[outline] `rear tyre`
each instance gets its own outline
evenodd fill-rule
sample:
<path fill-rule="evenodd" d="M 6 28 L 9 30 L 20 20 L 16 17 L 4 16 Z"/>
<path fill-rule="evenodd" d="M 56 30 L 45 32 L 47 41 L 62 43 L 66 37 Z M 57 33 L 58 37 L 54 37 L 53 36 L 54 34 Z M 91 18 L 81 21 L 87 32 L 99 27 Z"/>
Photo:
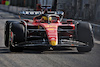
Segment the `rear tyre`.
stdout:
<path fill-rule="evenodd" d="M 6 21 L 5 26 L 5 33 L 4 31 L 5 35 L 5 40 L 4 38 L 5 42 L 5 46 L 8 47 L 9 43 L 9 27 L 10 23 L 14 22 L 12 21 Z"/>
<path fill-rule="evenodd" d="M 80 22 L 77 26 L 77 33 L 78 39 L 79 41 L 84 43 L 88 45 L 86 46 L 78 46 L 77 48 L 78 52 L 90 52 L 92 49 L 94 45 L 93 36 L 92 27 L 90 23 L 84 22 Z"/>

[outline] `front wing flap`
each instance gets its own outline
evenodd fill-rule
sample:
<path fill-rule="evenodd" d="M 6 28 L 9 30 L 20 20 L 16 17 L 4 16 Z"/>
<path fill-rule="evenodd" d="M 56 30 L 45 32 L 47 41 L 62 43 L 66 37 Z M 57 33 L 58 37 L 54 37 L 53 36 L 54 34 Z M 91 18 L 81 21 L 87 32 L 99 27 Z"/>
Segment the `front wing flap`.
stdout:
<path fill-rule="evenodd" d="M 55 47 L 72 47 L 83 46 L 87 46 L 87 44 L 77 41 L 67 40 L 61 40 L 58 42 L 60 43 L 54 46 L 51 45 L 44 40 L 36 40 L 38 41 L 34 40 L 36 41 L 30 41 L 22 42 L 18 44 L 15 44 L 15 46 L 25 47 L 38 46 L 42 46 Z"/>

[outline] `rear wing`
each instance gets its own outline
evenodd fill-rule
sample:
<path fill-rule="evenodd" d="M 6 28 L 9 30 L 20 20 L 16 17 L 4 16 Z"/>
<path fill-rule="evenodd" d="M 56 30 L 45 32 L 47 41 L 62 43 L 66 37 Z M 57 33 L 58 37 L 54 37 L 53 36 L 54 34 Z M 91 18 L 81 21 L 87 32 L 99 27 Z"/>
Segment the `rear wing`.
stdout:
<path fill-rule="evenodd" d="M 33 16 L 37 15 L 44 14 L 44 11 L 22 11 L 18 13 L 21 15 L 29 15 Z M 62 11 L 48 11 L 47 14 L 55 14 L 63 16 L 64 14 L 64 12 Z"/>

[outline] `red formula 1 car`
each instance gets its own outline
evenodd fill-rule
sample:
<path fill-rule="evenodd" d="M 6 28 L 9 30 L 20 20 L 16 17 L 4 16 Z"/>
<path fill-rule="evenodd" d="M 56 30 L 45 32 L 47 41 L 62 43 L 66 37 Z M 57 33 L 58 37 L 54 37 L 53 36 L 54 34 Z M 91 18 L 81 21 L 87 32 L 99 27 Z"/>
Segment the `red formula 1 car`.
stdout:
<path fill-rule="evenodd" d="M 91 24 L 86 22 L 81 21 L 77 21 L 70 19 L 63 20 L 63 14 L 65 14 L 61 11 L 45 11 L 45 13 L 40 11 L 24 11 L 20 12 L 21 14 L 28 15 L 34 15 L 32 14 L 38 15 L 33 18 L 33 21 L 28 20 L 16 21 L 6 21 L 5 28 L 5 46 L 8 47 L 9 47 L 10 51 L 14 52 L 18 51 L 22 51 L 24 47 L 37 47 L 39 49 L 38 47 L 48 47 L 46 48 L 51 47 L 76 47 L 79 52 L 88 52 L 92 50 L 90 49 L 92 49 L 94 45 L 93 38 L 93 34 Z"/>

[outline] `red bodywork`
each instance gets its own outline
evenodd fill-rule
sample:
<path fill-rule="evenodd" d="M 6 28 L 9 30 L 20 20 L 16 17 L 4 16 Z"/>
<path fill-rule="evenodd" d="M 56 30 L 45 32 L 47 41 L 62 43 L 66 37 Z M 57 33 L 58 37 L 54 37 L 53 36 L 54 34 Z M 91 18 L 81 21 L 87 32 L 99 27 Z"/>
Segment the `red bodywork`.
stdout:
<path fill-rule="evenodd" d="M 65 22 L 60 22 L 59 17 L 57 17 L 57 21 L 55 23 L 54 21 L 56 20 L 52 20 L 51 23 L 41 23 L 41 22 L 40 18 L 38 21 L 36 18 L 33 18 L 33 22 L 30 22 L 29 20 L 25 20 L 27 23 L 28 21 L 27 25 L 28 26 L 38 26 L 38 28 L 39 30 L 40 28 L 39 27 L 41 27 L 45 30 L 48 40 L 48 41 L 51 46 L 55 46 L 58 45 L 59 37 L 60 36 L 64 36 L 73 37 L 73 33 L 75 32 L 71 31 L 64 32 L 63 30 L 63 32 L 58 29 L 60 28 L 58 27 L 64 28 L 62 27 L 66 27 L 67 30 L 67 27 L 71 27 L 70 28 L 70 30 L 75 30 L 75 24 L 73 24 L 73 20 L 68 20 Z M 58 33 L 60 31 L 61 33 L 60 34 Z M 68 28 L 68 29 L 69 29 L 69 28 Z"/>

